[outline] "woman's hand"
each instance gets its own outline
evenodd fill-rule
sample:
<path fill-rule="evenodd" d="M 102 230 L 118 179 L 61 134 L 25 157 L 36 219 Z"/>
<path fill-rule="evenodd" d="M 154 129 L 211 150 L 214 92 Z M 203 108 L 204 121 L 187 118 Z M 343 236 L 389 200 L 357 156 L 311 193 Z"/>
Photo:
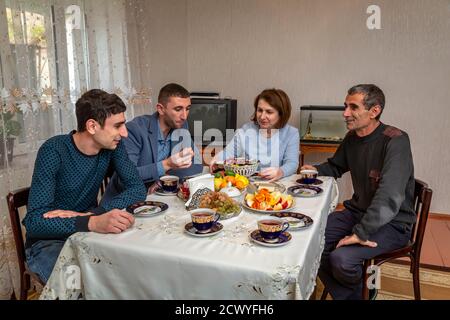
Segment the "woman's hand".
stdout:
<path fill-rule="evenodd" d="M 280 167 L 269 167 L 261 170 L 259 174 L 262 178 L 269 180 L 268 182 L 276 181 L 277 180 L 283 177 L 284 174 Z"/>

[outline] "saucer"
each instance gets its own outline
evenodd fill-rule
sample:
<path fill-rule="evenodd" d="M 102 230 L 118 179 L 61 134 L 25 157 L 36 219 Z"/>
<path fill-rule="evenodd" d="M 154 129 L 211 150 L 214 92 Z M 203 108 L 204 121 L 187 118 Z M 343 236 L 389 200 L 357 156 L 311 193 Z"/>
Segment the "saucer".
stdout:
<path fill-rule="evenodd" d="M 194 229 L 193 224 L 192 222 L 185 224 L 184 231 L 193 236 L 200 237 L 207 237 L 215 235 L 222 231 L 223 227 L 222 223 L 216 222 L 211 229 L 207 232 L 199 232 L 195 227 Z"/>
<path fill-rule="evenodd" d="M 275 241 L 276 242 L 271 242 L 264 240 L 264 239 L 261 235 L 259 230 L 254 230 L 250 235 L 250 239 L 254 242 L 259 244 L 263 246 L 272 247 L 276 247 L 286 245 L 292 238 L 291 234 L 290 233 L 286 231 L 281 234 L 280 235 Z"/>
<path fill-rule="evenodd" d="M 288 194 L 289 194 L 295 197 L 300 197 L 307 198 L 314 197 L 319 195 L 323 192 L 322 188 L 310 185 L 294 185 L 296 186 L 292 186 L 287 189 Z"/>
<path fill-rule="evenodd" d="M 167 192 L 162 189 L 163 188 L 159 188 L 157 189 L 156 189 L 155 193 L 156 195 L 165 196 L 177 196 L 178 190 L 175 192 Z"/>
<path fill-rule="evenodd" d="M 269 180 L 262 177 L 257 174 L 255 174 L 251 176 L 248 179 L 252 182 L 266 182 Z"/>
<path fill-rule="evenodd" d="M 273 216 L 281 218 L 289 223 L 289 230 L 299 230 L 307 228 L 313 224 L 313 219 L 308 216 L 301 213 L 293 212 L 275 212 L 277 213 L 272 213 L 271 216 Z"/>
<path fill-rule="evenodd" d="M 137 217 L 150 217 L 155 216 L 160 214 L 168 209 L 168 205 L 162 202 L 154 201 L 142 201 L 129 206 L 126 209 L 126 211 L 136 216 Z"/>
<path fill-rule="evenodd" d="M 299 179 L 297 179 L 296 182 L 303 185 L 320 185 L 324 182 L 321 180 L 316 178 L 316 180 L 312 183 L 305 183 L 305 179 L 301 178 Z"/>
<path fill-rule="evenodd" d="M 281 193 L 283 193 L 286 191 L 286 187 L 283 185 L 278 183 L 272 182 L 258 181 L 256 181 L 252 184 L 259 190 L 263 188 L 267 189 L 270 192 L 277 191 Z"/>

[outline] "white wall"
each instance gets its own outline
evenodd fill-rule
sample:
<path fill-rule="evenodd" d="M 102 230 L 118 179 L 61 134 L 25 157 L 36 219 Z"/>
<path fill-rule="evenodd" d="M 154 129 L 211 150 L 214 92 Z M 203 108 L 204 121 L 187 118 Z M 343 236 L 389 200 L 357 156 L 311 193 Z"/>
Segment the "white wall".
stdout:
<path fill-rule="evenodd" d="M 151 38 L 150 52 L 145 52 L 145 63 L 150 62 L 148 78 L 155 90 L 169 79 L 187 85 L 189 90 L 218 90 L 225 96 L 237 97 L 239 105 L 238 126 L 247 121 L 252 113 L 253 98 L 265 87 L 283 88 L 290 96 L 294 109 L 290 124 L 299 127 L 299 106 L 309 104 L 331 105 L 342 104 L 348 88 L 356 83 L 376 83 L 386 92 L 387 104 L 381 120 L 409 132 L 412 143 L 416 176 L 428 182 L 434 191 L 432 212 L 450 213 L 450 179 L 450 148 L 446 145 L 450 132 L 450 89 L 450 3 L 443 0 L 386 0 L 382 1 L 348 0 L 329 1 L 325 0 L 206 0 L 162 1 L 151 0 L 142 7 L 150 22 L 144 32 Z M 381 6 L 381 30 L 368 30 L 366 26 L 367 8 L 371 3 Z M 351 193 L 347 178 L 342 191 L 346 197 Z M 318 161 L 323 159 L 307 158 L 306 161 Z"/>

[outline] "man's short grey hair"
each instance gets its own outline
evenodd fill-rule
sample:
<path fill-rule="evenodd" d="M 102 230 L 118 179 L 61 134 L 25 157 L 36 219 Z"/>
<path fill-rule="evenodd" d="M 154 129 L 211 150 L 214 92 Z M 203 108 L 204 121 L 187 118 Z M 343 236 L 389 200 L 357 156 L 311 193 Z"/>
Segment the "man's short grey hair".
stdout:
<path fill-rule="evenodd" d="M 383 92 L 380 88 L 373 84 L 359 84 L 352 87 L 348 90 L 348 95 L 360 94 L 364 94 L 364 98 L 363 102 L 367 110 L 379 104 L 381 110 L 380 114 L 376 118 L 378 121 L 384 109 L 385 103 L 385 96 Z"/>

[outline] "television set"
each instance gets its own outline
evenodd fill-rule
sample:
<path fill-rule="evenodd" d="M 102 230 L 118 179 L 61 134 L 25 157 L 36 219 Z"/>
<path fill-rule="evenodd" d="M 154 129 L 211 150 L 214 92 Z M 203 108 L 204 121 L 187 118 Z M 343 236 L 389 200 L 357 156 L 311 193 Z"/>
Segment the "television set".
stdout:
<path fill-rule="evenodd" d="M 236 130 L 237 120 L 237 100 L 233 99 L 224 99 L 192 98 L 190 112 L 188 118 L 189 130 L 192 138 L 196 144 L 200 144 L 204 147 L 210 145 L 225 146 L 231 138 L 229 133 L 227 137 L 227 129 L 231 129 Z M 217 140 L 217 134 L 220 133 L 223 139 Z"/>

